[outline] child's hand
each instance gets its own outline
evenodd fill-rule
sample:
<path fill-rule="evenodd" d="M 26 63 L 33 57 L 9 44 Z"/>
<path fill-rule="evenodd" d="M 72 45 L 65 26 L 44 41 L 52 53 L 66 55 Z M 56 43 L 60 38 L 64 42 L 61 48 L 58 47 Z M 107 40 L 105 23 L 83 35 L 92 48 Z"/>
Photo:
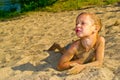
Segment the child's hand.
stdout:
<path fill-rule="evenodd" d="M 83 70 L 85 67 L 86 66 L 76 63 L 74 63 L 69 66 L 73 67 L 69 70 L 68 70 L 67 74 L 76 74 Z"/>

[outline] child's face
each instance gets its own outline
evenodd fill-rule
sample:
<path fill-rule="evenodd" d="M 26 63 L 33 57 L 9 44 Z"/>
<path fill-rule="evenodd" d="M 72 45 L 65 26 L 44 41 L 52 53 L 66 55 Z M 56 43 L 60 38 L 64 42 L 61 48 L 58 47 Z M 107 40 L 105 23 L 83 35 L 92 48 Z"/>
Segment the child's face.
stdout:
<path fill-rule="evenodd" d="M 90 15 L 84 14 L 83 14 L 79 16 L 78 17 L 76 21 L 76 25 L 75 32 L 76 30 L 76 35 L 81 38 L 84 37 L 91 35 L 95 30 L 94 20 L 92 19 L 91 19 Z"/>

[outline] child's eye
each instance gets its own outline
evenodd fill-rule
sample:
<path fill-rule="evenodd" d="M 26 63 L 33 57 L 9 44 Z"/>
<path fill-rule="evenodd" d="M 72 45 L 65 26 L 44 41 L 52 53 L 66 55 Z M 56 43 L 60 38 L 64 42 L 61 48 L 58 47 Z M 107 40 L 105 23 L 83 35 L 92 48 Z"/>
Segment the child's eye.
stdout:
<path fill-rule="evenodd" d="M 79 23 L 76 23 L 77 26 Z"/>
<path fill-rule="evenodd" d="M 84 25 L 86 23 L 83 22 L 80 24 Z"/>
<path fill-rule="evenodd" d="M 80 24 L 85 25 L 88 23 L 83 22 Z"/>

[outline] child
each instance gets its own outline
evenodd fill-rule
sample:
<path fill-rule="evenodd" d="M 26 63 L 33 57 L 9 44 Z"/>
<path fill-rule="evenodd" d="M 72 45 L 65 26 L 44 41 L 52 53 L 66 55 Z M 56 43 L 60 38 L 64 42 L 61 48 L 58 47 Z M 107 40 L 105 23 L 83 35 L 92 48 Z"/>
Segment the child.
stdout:
<path fill-rule="evenodd" d="M 76 25 L 75 30 L 76 34 L 80 39 L 77 40 L 72 42 L 71 44 L 67 45 L 67 47 L 62 48 L 59 44 L 55 43 L 48 49 L 49 51 L 52 50 L 59 49 L 62 54 L 63 54 L 60 59 L 58 63 L 57 69 L 60 70 L 70 69 L 68 70 L 68 74 L 74 74 L 78 73 L 86 67 L 89 66 L 94 66 L 98 67 L 102 65 L 104 56 L 105 39 L 103 37 L 99 36 L 98 32 L 99 32 L 102 26 L 101 27 L 101 22 L 99 18 L 94 14 L 85 12 L 84 12 L 80 14 L 79 14 L 76 19 Z"/>

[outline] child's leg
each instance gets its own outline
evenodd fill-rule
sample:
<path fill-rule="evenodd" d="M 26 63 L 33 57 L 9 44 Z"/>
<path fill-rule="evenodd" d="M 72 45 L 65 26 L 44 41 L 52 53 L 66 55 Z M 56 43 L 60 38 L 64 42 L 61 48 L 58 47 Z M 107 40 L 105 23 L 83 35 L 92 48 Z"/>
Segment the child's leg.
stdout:
<path fill-rule="evenodd" d="M 65 50 L 65 48 L 60 46 L 59 44 L 55 43 L 47 50 L 50 51 L 57 49 L 63 54 L 64 54 Z"/>
<path fill-rule="evenodd" d="M 59 45 L 55 43 L 47 50 L 50 51 L 57 49 L 57 45 Z"/>

